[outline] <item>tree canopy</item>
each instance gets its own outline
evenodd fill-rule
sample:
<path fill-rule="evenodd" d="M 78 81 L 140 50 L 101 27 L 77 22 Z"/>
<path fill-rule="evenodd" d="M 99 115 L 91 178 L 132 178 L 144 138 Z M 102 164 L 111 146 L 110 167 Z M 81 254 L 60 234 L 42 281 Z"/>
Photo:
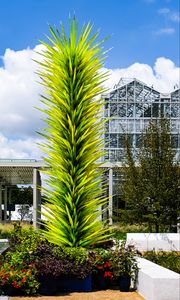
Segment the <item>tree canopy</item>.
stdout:
<path fill-rule="evenodd" d="M 178 214 L 180 195 L 180 165 L 170 132 L 170 124 L 168 120 L 162 117 L 160 120 L 152 120 L 146 130 L 141 133 L 141 144 L 139 150 L 135 153 L 126 139 L 126 164 L 123 169 L 125 176 L 125 180 L 122 186 L 122 198 L 125 202 L 125 210 L 122 212 L 127 222 L 135 222 L 139 223 L 148 222 L 150 230 L 153 230 L 153 225 L 155 231 L 158 232 L 160 227 L 163 230 L 173 230 L 173 226 L 176 226 L 178 221 Z"/>

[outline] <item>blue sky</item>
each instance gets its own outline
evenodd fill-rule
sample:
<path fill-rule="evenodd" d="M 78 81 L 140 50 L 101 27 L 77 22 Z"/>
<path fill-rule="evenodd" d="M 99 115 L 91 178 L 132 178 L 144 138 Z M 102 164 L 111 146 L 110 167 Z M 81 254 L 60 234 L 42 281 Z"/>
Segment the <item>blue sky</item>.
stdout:
<path fill-rule="evenodd" d="M 179 8 L 179 0 L 103 0 L 91 0 L 87 1 L 83 0 L 10 0 L 0 0 L 0 55 L 3 56 L 6 49 L 20 50 L 28 47 L 33 48 L 38 43 L 37 39 L 44 39 L 43 35 L 48 33 L 48 23 L 58 25 L 61 20 L 67 29 L 68 18 L 69 14 L 75 13 L 80 25 L 90 20 L 94 25 L 95 30 L 101 28 L 101 34 L 102 38 L 112 34 L 111 38 L 106 42 L 105 47 L 109 48 L 113 47 L 105 64 L 106 68 L 123 68 L 135 62 L 145 63 L 152 66 L 157 57 L 165 57 L 170 59 L 177 65 L 179 65 L 179 18 L 178 14 Z"/>
<path fill-rule="evenodd" d="M 35 107 L 41 106 L 39 94 L 43 92 L 41 86 L 37 83 L 39 79 L 35 73 L 37 66 L 32 59 L 39 59 L 36 51 L 41 51 L 42 47 L 37 39 L 46 40 L 45 34 L 49 34 L 48 23 L 58 26 L 61 20 L 68 32 L 68 14 L 75 14 L 79 22 L 79 26 L 90 21 L 94 24 L 94 31 L 101 30 L 100 38 L 111 36 L 105 44 L 105 49 L 112 48 L 105 62 L 105 67 L 111 74 L 106 84 L 108 88 L 112 88 L 123 77 L 134 77 L 164 93 L 169 93 L 180 84 L 179 52 L 180 20 L 179 13 L 179 0 L 73 0 L 0 0 L 0 126 L 0 158 L 41 158 L 41 151 L 37 144 L 40 140 L 40 136 L 36 134 L 44 125 L 42 121 L 42 114 Z"/>

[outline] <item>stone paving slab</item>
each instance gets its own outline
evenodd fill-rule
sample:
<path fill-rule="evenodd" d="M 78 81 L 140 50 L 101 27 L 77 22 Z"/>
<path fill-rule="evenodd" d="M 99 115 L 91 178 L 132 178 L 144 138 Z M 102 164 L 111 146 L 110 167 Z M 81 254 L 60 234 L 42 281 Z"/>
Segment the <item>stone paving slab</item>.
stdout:
<path fill-rule="evenodd" d="M 137 293 L 135 292 L 122 292 L 115 290 L 108 290 L 104 291 L 101 291 L 85 293 L 81 292 L 82 293 L 73 293 L 63 294 L 59 294 L 59 296 L 46 296 L 28 297 L 9 297 L 9 300 L 145 300 L 145 298 L 144 298 Z"/>

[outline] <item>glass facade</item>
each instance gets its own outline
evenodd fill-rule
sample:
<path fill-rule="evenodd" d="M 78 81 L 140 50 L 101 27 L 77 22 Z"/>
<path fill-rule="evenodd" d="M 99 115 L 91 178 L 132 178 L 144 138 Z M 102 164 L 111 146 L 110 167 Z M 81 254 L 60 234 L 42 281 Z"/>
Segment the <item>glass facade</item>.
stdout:
<path fill-rule="evenodd" d="M 153 86 L 150 87 L 143 83 L 135 79 L 121 79 L 119 82 L 109 94 L 104 95 L 105 102 L 104 119 L 108 121 L 105 122 L 105 134 L 104 132 L 106 154 L 104 157 L 104 163 L 111 162 L 113 170 L 112 181 L 112 211 L 120 205 L 122 207 L 123 204 L 120 198 L 120 193 L 118 187 L 119 181 L 124 179 L 118 168 L 114 168 L 117 162 L 120 163 L 124 160 L 124 144 L 123 146 L 124 137 L 128 135 L 131 146 L 135 151 L 139 146 L 141 141 L 140 140 L 142 130 L 146 128 L 150 121 L 154 119 L 160 119 L 160 116 L 166 116 L 170 121 L 172 138 L 174 147 L 176 147 L 177 159 L 180 157 L 180 89 L 177 89 L 168 94 L 163 94 L 153 88 Z"/>
<path fill-rule="evenodd" d="M 138 148 L 140 143 L 140 134 L 142 130 L 146 128 L 150 120 L 157 119 L 162 115 L 169 119 L 172 130 L 172 137 L 178 153 L 180 154 L 180 89 L 176 90 L 169 94 L 162 94 L 154 89 L 153 87 L 149 87 L 143 83 L 135 79 L 130 80 L 127 84 L 125 80 L 121 79 L 119 83 L 114 90 L 105 96 L 105 102 L 104 119 L 109 118 L 105 125 L 105 146 L 106 154 L 104 158 L 105 161 L 116 162 L 121 162 L 124 157 L 124 149 L 123 144 L 124 136 L 128 134 L 131 145 L 134 149 Z"/>

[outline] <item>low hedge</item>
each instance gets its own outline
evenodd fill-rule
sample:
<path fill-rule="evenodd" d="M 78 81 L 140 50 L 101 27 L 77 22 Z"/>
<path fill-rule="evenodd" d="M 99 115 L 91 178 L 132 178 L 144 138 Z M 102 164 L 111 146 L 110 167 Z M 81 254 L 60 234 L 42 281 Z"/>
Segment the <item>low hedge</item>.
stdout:
<path fill-rule="evenodd" d="M 144 258 L 149 260 L 161 266 L 169 269 L 177 273 L 180 273 L 180 252 L 172 251 L 174 252 L 156 251 L 148 251 L 143 254 L 143 256 Z"/>

